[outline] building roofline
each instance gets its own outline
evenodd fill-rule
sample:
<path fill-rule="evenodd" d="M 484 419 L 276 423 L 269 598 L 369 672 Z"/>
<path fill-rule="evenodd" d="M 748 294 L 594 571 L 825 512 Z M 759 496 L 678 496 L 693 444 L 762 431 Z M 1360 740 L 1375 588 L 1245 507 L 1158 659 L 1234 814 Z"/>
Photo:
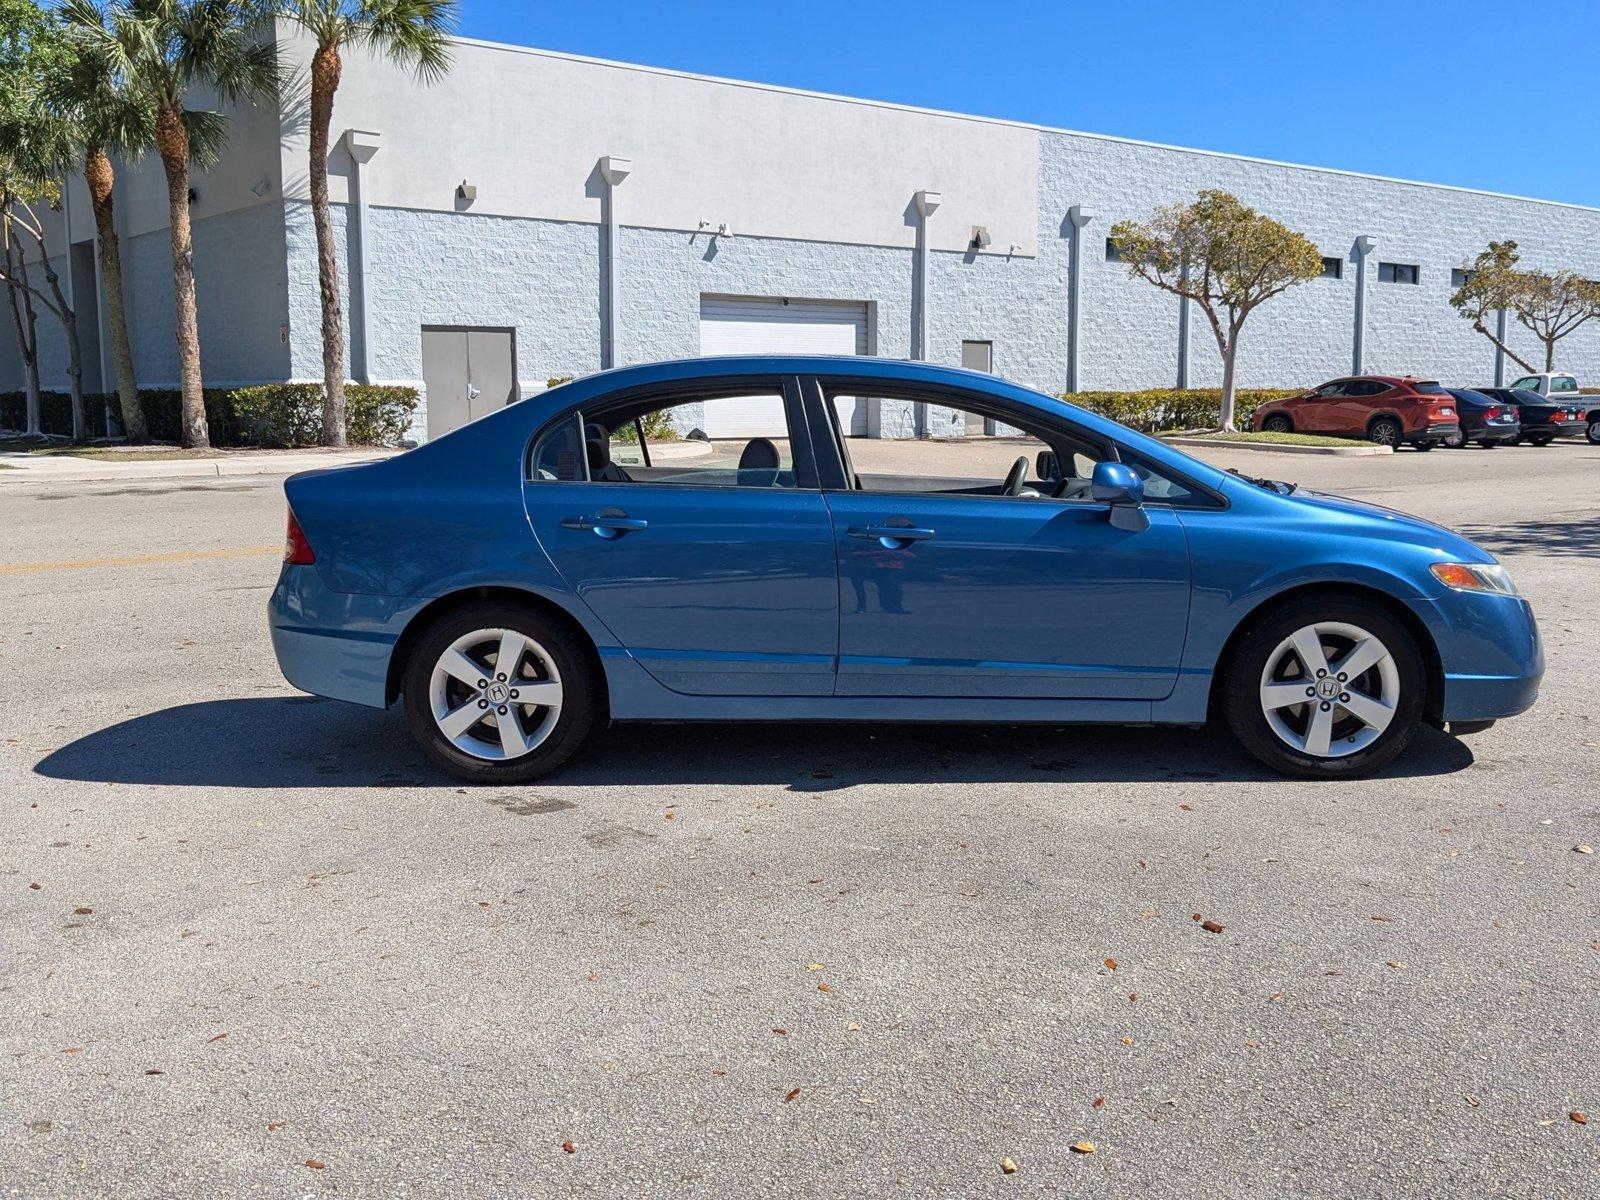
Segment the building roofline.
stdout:
<path fill-rule="evenodd" d="M 861 105 L 888 110 L 1069 136 L 1110 143 L 1346 177 L 1542 205 L 1600 214 L 1600 206 L 1378 174 L 1083 131 L 1020 120 L 973 114 L 699 73 L 458 35 L 450 39 L 462 45 L 677 78 L 795 96 Z"/>

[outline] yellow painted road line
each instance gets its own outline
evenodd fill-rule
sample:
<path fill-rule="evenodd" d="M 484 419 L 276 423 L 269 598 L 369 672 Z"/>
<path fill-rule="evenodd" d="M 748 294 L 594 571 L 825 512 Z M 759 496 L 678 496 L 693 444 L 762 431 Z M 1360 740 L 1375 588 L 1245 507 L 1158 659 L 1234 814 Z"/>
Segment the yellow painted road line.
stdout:
<path fill-rule="evenodd" d="M 272 545 L 134 555 L 130 555 L 40 562 L 0 563 L 0 575 L 30 574 L 57 571 L 183 563 L 210 560 L 242 558 L 282 554 L 282 544 Z"/>

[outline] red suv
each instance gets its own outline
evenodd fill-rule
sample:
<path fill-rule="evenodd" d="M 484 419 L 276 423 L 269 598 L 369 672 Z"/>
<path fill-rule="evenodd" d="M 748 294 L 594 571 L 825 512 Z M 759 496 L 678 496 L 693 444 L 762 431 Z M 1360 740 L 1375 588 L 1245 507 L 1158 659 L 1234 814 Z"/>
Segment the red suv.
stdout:
<path fill-rule="evenodd" d="M 1360 437 L 1394 448 L 1404 443 L 1425 451 L 1459 432 L 1459 417 L 1454 399 L 1439 382 L 1392 376 L 1358 376 L 1338 379 L 1289 398 L 1269 402 L 1256 409 L 1253 420 L 1255 430 Z"/>

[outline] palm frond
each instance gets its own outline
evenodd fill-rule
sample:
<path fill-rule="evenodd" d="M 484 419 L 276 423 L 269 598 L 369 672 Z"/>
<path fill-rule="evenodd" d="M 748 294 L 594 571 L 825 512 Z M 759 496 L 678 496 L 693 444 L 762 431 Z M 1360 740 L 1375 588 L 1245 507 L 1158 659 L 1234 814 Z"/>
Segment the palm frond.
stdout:
<path fill-rule="evenodd" d="M 455 27 L 458 11 L 457 0 L 357 0 L 356 10 L 352 15 L 352 39 L 399 64 L 412 67 L 419 78 L 426 82 L 436 82 L 447 73 L 451 65 L 450 36 Z"/>
<path fill-rule="evenodd" d="M 224 115 L 214 110 L 184 109 L 181 116 L 189 145 L 189 155 L 192 163 L 202 169 L 214 166 L 219 159 L 227 141 L 228 121 Z"/>

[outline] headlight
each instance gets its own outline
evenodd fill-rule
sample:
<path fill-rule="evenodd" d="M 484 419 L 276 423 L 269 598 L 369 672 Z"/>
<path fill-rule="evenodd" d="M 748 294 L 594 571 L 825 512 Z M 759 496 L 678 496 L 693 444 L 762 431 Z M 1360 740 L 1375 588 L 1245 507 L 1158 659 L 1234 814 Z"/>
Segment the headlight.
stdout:
<path fill-rule="evenodd" d="M 1435 577 L 1453 590 L 1487 592 L 1510 596 L 1521 596 L 1505 567 L 1498 564 L 1446 563 L 1433 563 L 1430 568 Z"/>

